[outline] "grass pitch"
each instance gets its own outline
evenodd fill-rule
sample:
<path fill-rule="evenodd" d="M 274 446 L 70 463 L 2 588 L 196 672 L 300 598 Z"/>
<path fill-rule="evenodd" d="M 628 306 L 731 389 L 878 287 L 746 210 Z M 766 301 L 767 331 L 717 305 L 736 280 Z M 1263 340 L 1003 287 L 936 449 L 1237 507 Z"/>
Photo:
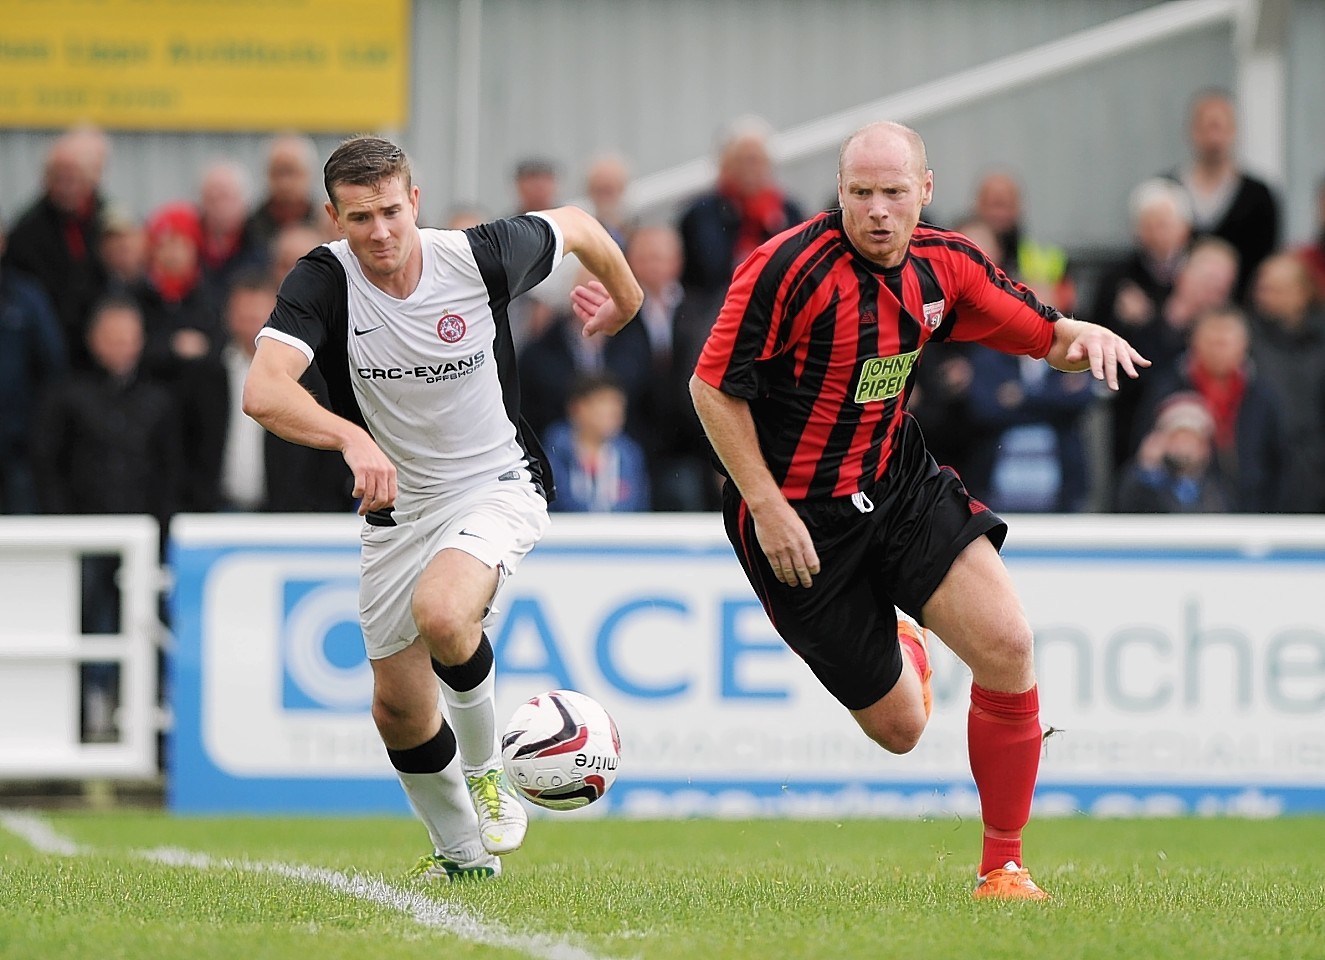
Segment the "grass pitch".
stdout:
<path fill-rule="evenodd" d="M 679 960 L 745 958 L 966 958 L 1024 960 L 1325 958 L 1325 818 L 1132 821 L 1050 820 L 1033 823 L 1027 835 L 1027 856 L 1037 881 L 1056 897 L 1050 904 L 992 904 L 969 899 L 980 827 L 955 821 L 731 822 L 534 821 L 525 848 L 505 859 L 506 875 L 494 882 L 444 886 L 409 882 L 403 874 L 427 844 L 421 827 L 406 819 L 200 819 L 125 813 L 110 815 L 52 815 L 33 820 L 48 838 L 0 828 L 0 960 L 82 957 L 211 960 L 417 960 L 421 957 Z M 51 853 L 57 842 L 77 844 L 77 852 Z"/>

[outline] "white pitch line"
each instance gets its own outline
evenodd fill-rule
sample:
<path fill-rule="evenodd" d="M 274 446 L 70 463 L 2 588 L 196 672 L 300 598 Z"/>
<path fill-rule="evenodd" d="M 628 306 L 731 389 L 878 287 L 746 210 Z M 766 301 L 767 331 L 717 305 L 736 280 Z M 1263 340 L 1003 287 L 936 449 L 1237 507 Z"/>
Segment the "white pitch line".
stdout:
<path fill-rule="evenodd" d="M 421 925 L 446 932 L 472 942 L 514 949 L 542 960 L 606 960 L 566 940 L 547 935 L 515 933 L 459 907 L 432 899 L 419 892 L 396 888 L 373 876 L 352 876 L 329 869 L 276 862 L 237 861 L 175 848 L 130 851 L 133 856 L 165 865 L 207 870 L 223 869 L 251 873 L 269 873 L 307 883 L 318 884 L 334 891 L 402 912 Z M 55 831 L 47 821 L 33 814 L 0 811 L 0 827 L 25 840 L 39 852 L 64 856 L 73 856 L 92 852 Z"/>
<path fill-rule="evenodd" d="M 74 856 L 85 852 L 75 842 L 57 833 L 44 819 L 28 813 L 0 811 L 0 827 L 25 840 L 35 849 L 42 853 L 65 856 Z"/>

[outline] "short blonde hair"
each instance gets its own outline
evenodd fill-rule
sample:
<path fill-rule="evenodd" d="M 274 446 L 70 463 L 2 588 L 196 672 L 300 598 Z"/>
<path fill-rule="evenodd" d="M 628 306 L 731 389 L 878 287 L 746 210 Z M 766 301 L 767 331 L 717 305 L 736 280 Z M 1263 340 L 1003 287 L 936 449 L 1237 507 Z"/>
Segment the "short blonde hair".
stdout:
<path fill-rule="evenodd" d="M 1191 226 L 1193 219 L 1192 206 L 1186 190 L 1176 182 L 1163 177 L 1157 177 L 1142 182 L 1131 191 L 1128 201 L 1128 206 L 1131 223 L 1135 225 L 1144 213 L 1160 205 L 1168 205 L 1181 220 Z"/>

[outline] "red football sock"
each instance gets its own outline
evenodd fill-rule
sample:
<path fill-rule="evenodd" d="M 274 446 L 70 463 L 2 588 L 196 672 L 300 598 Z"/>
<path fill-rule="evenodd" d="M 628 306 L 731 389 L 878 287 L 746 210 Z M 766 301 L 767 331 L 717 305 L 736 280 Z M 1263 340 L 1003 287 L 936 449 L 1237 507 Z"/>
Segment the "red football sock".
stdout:
<path fill-rule="evenodd" d="M 980 871 L 981 876 L 1012 861 L 1022 866 L 1021 831 L 1029 819 L 1032 797 L 1038 771 L 1042 735 L 1039 721 L 1038 692 L 1035 686 L 1020 694 L 991 691 L 972 684 L 968 724 L 968 746 L 971 768 L 980 798 L 985 831 Z"/>

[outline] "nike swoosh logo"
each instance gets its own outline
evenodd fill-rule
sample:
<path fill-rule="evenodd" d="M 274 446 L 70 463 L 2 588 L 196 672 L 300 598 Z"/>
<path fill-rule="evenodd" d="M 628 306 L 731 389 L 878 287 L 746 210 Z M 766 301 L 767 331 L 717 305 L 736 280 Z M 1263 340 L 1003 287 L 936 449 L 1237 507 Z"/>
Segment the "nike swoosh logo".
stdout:
<path fill-rule="evenodd" d="M 487 539 L 479 535 L 464 529 L 460 530 L 457 535 L 463 536 L 467 536 L 479 539 Z"/>
<path fill-rule="evenodd" d="M 376 326 L 364 329 L 360 329 L 356 327 L 353 328 L 353 333 L 358 336 L 373 332 L 385 326 L 384 323 Z"/>

